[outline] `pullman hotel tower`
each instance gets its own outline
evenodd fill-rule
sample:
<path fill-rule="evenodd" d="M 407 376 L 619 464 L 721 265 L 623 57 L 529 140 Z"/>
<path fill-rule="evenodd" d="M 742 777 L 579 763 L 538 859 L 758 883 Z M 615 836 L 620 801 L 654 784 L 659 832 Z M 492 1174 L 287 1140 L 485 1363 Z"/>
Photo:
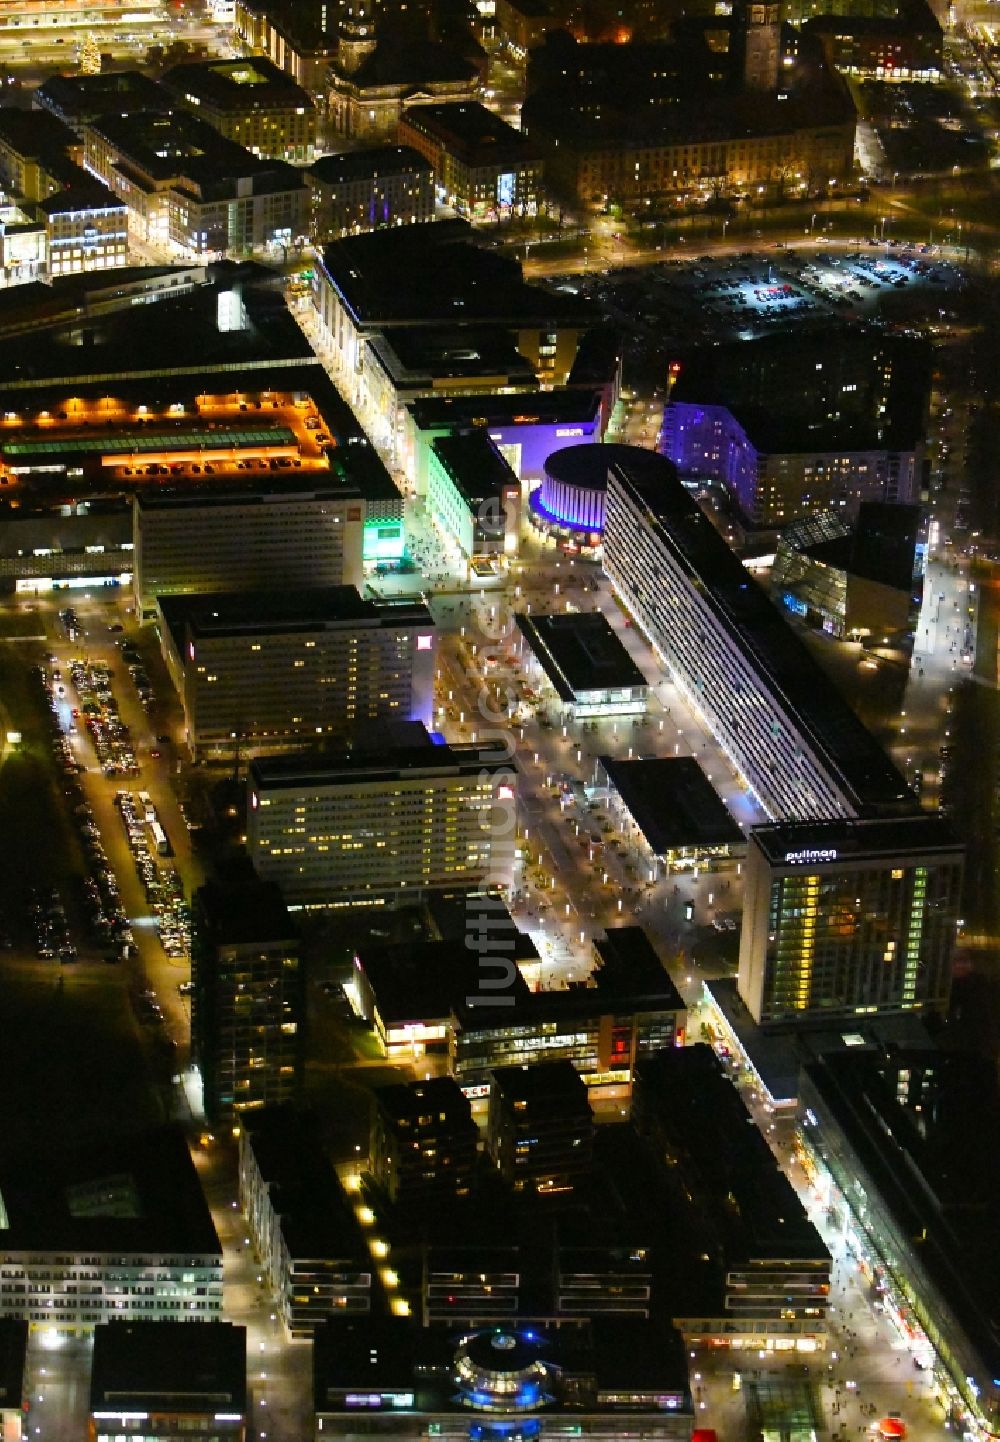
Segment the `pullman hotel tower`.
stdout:
<path fill-rule="evenodd" d="M 963 852 L 944 820 L 923 812 L 904 780 L 790 627 L 678 480 L 672 463 L 649 451 L 618 446 L 609 462 L 604 535 L 604 568 L 620 598 L 774 824 L 750 832 L 739 979 L 740 993 L 756 1021 L 778 1022 L 903 1010 L 940 1009 L 947 1004 L 962 873 Z"/>

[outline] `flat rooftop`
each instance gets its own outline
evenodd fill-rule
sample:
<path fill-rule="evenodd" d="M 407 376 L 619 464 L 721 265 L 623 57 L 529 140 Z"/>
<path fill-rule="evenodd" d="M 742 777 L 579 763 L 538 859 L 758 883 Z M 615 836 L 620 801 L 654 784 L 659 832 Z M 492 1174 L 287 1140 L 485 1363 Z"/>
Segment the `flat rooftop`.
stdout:
<path fill-rule="evenodd" d="M 564 387 L 548 391 L 539 391 L 531 396 L 515 393 L 467 396 L 446 396 L 418 398 L 409 403 L 407 409 L 418 429 L 424 431 L 440 429 L 457 430 L 478 426 L 491 427 L 532 426 L 567 426 L 599 423 L 601 408 L 601 396 L 598 390 Z"/>
<path fill-rule="evenodd" d="M 491 498 L 502 498 L 506 490 L 514 487 L 520 496 L 520 484 L 513 470 L 484 430 L 443 434 L 432 441 L 432 451 L 469 507 L 474 508 Z M 501 512 L 492 524 L 501 529 L 503 524 Z"/>
<path fill-rule="evenodd" d="M 207 106 L 239 113 L 256 110 L 314 110 L 313 104 L 308 94 L 287 74 L 266 57 L 255 55 L 247 58 L 183 63 L 172 67 L 162 76 L 161 84 L 179 98 L 192 98 Z"/>
<path fill-rule="evenodd" d="M 439 142 L 459 158 L 472 165 L 481 166 L 496 162 L 522 163 L 533 155 L 534 149 L 527 136 L 477 101 L 421 104 L 403 111 L 402 123 Z"/>
<path fill-rule="evenodd" d="M 301 791 L 333 786 L 377 785 L 388 781 L 455 773 L 470 774 L 481 769 L 511 771 L 512 764 L 505 742 L 436 744 L 420 722 L 391 723 L 391 728 L 370 728 L 354 749 L 293 756 L 253 759 L 248 772 L 252 790 L 262 796 L 282 791 Z"/>
<path fill-rule="evenodd" d="M 945 818 L 924 812 L 907 816 L 837 821 L 813 821 L 767 824 L 755 827 L 749 833 L 751 842 L 774 865 L 822 867 L 828 865 L 842 866 L 849 861 L 886 860 L 897 856 L 902 862 L 931 853 L 952 852 L 958 861 L 966 851 Z"/>
<path fill-rule="evenodd" d="M 658 536 L 726 632 L 754 666 L 762 682 L 787 710 L 805 739 L 836 778 L 859 812 L 915 809 L 916 801 L 906 782 L 769 598 L 678 480 L 673 465 L 658 454 L 631 447 L 631 455 L 614 459 L 613 471 Z"/>
<path fill-rule="evenodd" d="M 544 323 L 583 329 L 594 317 L 587 303 L 525 283 L 518 262 L 471 243 L 472 230 L 465 222 L 448 220 L 381 230 L 335 241 L 323 249 L 322 267 L 358 325 L 380 327 L 394 324 L 448 326 L 503 322 L 512 326 Z"/>
<path fill-rule="evenodd" d="M 512 1103 L 523 1102 L 529 1105 L 558 1107 L 573 1106 L 590 1116 L 590 1109 L 586 1084 L 571 1061 L 565 1059 L 548 1062 L 539 1062 L 529 1066 L 508 1066 L 495 1069 L 493 1073 L 493 1083 L 504 1098 Z"/>
<path fill-rule="evenodd" d="M 71 122 L 86 122 L 106 113 L 128 114 L 162 109 L 167 102 L 166 92 L 153 80 L 136 70 L 102 71 L 95 75 L 52 75 L 36 90 L 36 97 L 47 109 Z"/>
<path fill-rule="evenodd" d="M 374 338 L 371 344 L 382 368 L 399 389 L 411 388 L 424 389 L 437 382 L 464 378 L 537 391 L 537 379 L 531 366 L 517 349 L 516 336 L 502 326 L 442 330 L 419 327 L 393 326 Z"/>
<path fill-rule="evenodd" d="M 368 944 L 358 948 L 355 956 L 372 990 L 380 1018 L 386 1026 L 422 1020 L 443 1020 L 451 1015 L 458 999 L 477 992 L 479 988 L 481 961 L 479 954 L 468 947 L 464 937 L 455 940 L 422 942 L 387 946 Z M 518 964 L 538 962 L 539 955 L 531 938 L 524 932 L 503 933 L 510 946 L 483 955 Z M 526 1001 L 530 993 L 518 970 L 511 982 L 510 991 L 518 1002 Z"/>
<path fill-rule="evenodd" d="M 25 1168 L 23 1156 L 0 1157 L 0 1198 L 9 1223 L 2 1233 L 4 1250 L 52 1253 L 160 1253 L 174 1257 L 183 1254 L 221 1260 L 221 1246 L 184 1136 L 180 1129 L 169 1127 L 73 1153 L 49 1156 L 40 1151 L 33 1155 L 31 1168 Z"/>
<path fill-rule="evenodd" d="M 232 593 L 177 595 L 158 598 L 158 606 L 179 651 L 187 632 L 199 639 L 263 635 L 307 634 L 343 628 L 425 626 L 432 631 L 435 623 L 426 605 L 413 599 L 378 601 L 362 597 L 354 586 L 346 585 L 277 592 L 272 590 Z"/>
<path fill-rule="evenodd" d="M 247 1403 L 246 1364 L 246 1327 L 218 1321 L 195 1324 L 181 1321 L 113 1321 L 95 1327 L 91 1373 L 90 1414 L 112 1411 L 245 1414 Z"/>
<path fill-rule="evenodd" d="M 402 1123 L 416 1124 L 420 1116 L 430 1113 L 437 1113 L 439 1118 L 451 1124 L 471 1128 L 476 1135 L 475 1125 L 472 1121 L 470 1103 L 455 1080 L 450 1077 L 440 1076 L 406 1084 L 402 1083 L 378 1087 L 374 1094 L 378 1108 L 393 1125 Z"/>
<path fill-rule="evenodd" d="M 597 759 L 653 854 L 662 856 L 671 851 L 686 848 L 743 845 L 744 835 L 694 757 L 649 758 L 629 760 L 603 755 Z"/>
<path fill-rule="evenodd" d="M 409 146 L 384 145 L 319 157 L 308 166 L 308 174 L 323 185 L 336 185 L 359 180 L 376 180 L 398 176 L 425 173 L 432 177 L 433 167 L 423 155 Z"/>
<path fill-rule="evenodd" d="M 543 615 L 515 614 L 515 625 L 562 701 L 570 705 L 593 691 L 647 689 L 648 682 L 601 611 Z"/>
<path fill-rule="evenodd" d="M 252 877 L 238 882 L 209 881 L 196 892 L 197 909 L 206 942 L 217 946 L 296 941 L 298 931 L 290 918 L 279 885 Z"/>
<path fill-rule="evenodd" d="M 683 1011 L 686 1005 L 666 970 L 646 931 L 639 925 L 610 926 L 603 937 L 594 940 L 594 948 L 599 961 L 594 980 L 597 990 L 609 996 L 656 996 L 665 1009 Z"/>
<path fill-rule="evenodd" d="M 250 180 L 254 194 L 281 189 L 293 189 L 305 185 L 300 172 L 278 160 L 260 158 L 214 129 L 207 121 L 181 108 L 146 110 L 128 115 L 107 113 L 89 122 L 96 133 L 122 154 L 119 164 L 141 188 L 148 176 L 152 182 L 172 182 L 193 184 L 205 198 L 237 179 Z"/>

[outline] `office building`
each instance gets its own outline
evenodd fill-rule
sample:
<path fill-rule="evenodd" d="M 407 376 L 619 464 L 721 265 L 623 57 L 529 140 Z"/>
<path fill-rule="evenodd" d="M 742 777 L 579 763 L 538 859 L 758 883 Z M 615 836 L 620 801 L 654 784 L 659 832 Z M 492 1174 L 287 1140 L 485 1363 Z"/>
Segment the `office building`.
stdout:
<path fill-rule="evenodd" d="M 569 1191 L 592 1167 L 594 1122 L 585 1083 L 569 1059 L 497 1069 L 493 1074 L 489 1102 L 486 1149 L 504 1181 L 516 1193 L 527 1190 L 546 1196 Z"/>
<path fill-rule="evenodd" d="M 532 684 L 537 685 L 544 700 L 565 717 L 579 719 L 619 715 L 642 716 L 646 710 L 648 682 L 601 611 L 531 615 L 519 612 L 513 616 L 516 653 Z"/>
<path fill-rule="evenodd" d="M 21 1442 L 28 1436 L 29 1382 L 26 1365 L 29 1324 L 26 1320 L 3 1316 L 0 1320 L 0 1433 L 6 1442 Z"/>
<path fill-rule="evenodd" d="M 876 501 L 910 504 L 920 501 L 931 358 L 925 344 L 909 337 L 874 335 L 864 330 L 841 327 L 811 336 L 788 333 L 698 351 L 679 368 L 664 415 L 663 451 L 683 476 L 721 482 L 748 525 L 763 529 L 779 527 L 803 516 L 831 509 L 855 519 L 861 502 Z"/>
<path fill-rule="evenodd" d="M 167 108 L 167 94 L 157 83 L 138 70 L 103 70 L 97 75 L 69 74 L 54 74 L 45 79 L 33 94 L 35 106 L 54 115 L 74 132 L 82 144 L 85 126 L 105 114 L 138 115 Z"/>
<path fill-rule="evenodd" d="M 892 15 L 836 14 L 830 8 L 806 22 L 805 32 L 819 40 L 829 64 L 848 75 L 883 81 L 909 81 L 938 82 L 943 73 L 943 31 L 939 21 L 926 0 L 904 0 Z"/>
<path fill-rule="evenodd" d="M 312 162 L 316 147 L 317 113 L 309 94 L 269 59 L 255 56 L 244 59 L 187 62 L 169 68 L 160 81 L 175 103 L 191 110 L 225 137 L 257 156 L 300 164 Z"/>
<path fill-rule="evenodd" d="M 193 493 L 136 494 L 133 511 L 134 581 L 137 603 L 148 611 L 160 595 L 305 587 L 350 585 L 361 586 L 364 503 L 356 492 L 263 482 L 238 488 L 212 488 Z"/>
<path fill-rule="evenodd" d="M 400 121 L 399 139 L 425 156 L 432 163 L 438 197 L 462 215 L 479 220 L 536 215 L 542 195 L 542 167 L 528 138 L 478 101 L 461 104 L 422 104 L 405 109 Z"/>
<path fill-rule="evenodd" d="M 472 1118 L 470 1102 L 450 1077 L 433 1077 L 426 1080 L 377 1088 L 368 1165 L 372 1178 L 390 1203 L 408 1208 L 430 1209 L 453 1198 L 470 1195 L 477 1161 L 478 1130 Z"/>
<path fill-rule="evenodd" d="M 383 717 L 419 720 L 431 724 L 435 662 L 434 623 L 426 605 L 408 600 L 380 602 L 363 599 L 353 586 L 158 598 L 157 611 L 162 652 L 184 708 L 186 740 L 193 757 L 252 755 L 315 744 L 317 736 L 347 731 Z"/>
<path fill-rule="evenodd" d="M 239 1139 L 239 1203 L 269 1291 L 287 1334 L 293 1338 L 310 1338 L 317 1323 L 327 1317 L 369 1313 L 371 1307 L 372 1263 L 355 1213 L 324 1150 L 317 1116 L 280 1106 L 245 1115 Z"/>
<path fill-rule="evenodd" d="M 195 1328 L 175 1321 L 111 1321 L 95 1328 L 90 1381 L 89 1425 L 92 1442 L 112 1442 L 138 1424 L 141 1435 L 159 1442 L 187 1442 L 192 1433 L 210 1433 L 221 1442 L 243 1442 L 248 1424 L 247 1328 L 219 1320 Z"/>
<path fill-rule="evenodd" d="M 445 542 L 477 574 L 491 574 L 504 560 L 517 556 L 520 544 L 521 488 L 513 471 L 488 436 L 481 429 L 439 436 L 431 445 L 428 469 L 427 510 Z"/>
<path fill-rule="evenodd" d="M 711 1048 L 703 1044 L 660 1052 L 639 1064 L 633 1100 L 633 1120 L 658 1166 L 677 1221 L 674 1234 L 678 1255 L 686 1250 L 692 1260 L 676 1274 L 668 1311 L 687 1342 L 773 1350 L 814 1351 L 825 1346 L 832 1263 L 830 1254 L 742 1100 Z"/>
<path fill-rule="evenodd" d="M 926 547 L 921 541 L 923 512 L 919 506 L 862 501 L 853 527 L 842 515 L 824 511 L 793 524 L 781 533 L 768 581 L 773 598 L 808 625 L 836 638 L 878 645 L 894 644 L 908 650 L 916 627 L 923 587 L 923 565 Z"/>
<path fill-rule="evenodd" d="M 481 883 L 507 884 L 513 862 L 514 815 L 517 775 L 505 744 L 490 742 L 435 745 L 422 724 L 413 721 L 384 736 L 371 732 L 355 750 L 289 759 L 256 759 L 249 769 L 248 851 L 259 874 L 280 884 L 290 903 L 309 905 L 383 904 L 389 898 L 419 897 L 425 890 Z"/>
<path fill-rule="evenodd" d="M 0 1302 L 6 1315 L 25 1320 L 55 1343 L 73 1335 L 88 1335 L 98 1323 L 110 1321 L 218 1321 L 222 1308 L 222 1251 L 183 1132 L 167 1128 L 125 1139 L 90 1145 L 85 1152 L 50 1156 L 36 1150 L 29 1170 L 19 1154 L 0 1162 L 0 1195 L 6 1224 L 0 1233 Z"/>
<path fill-rule="evenodd" d="M 756 1022 L 775 1023 L 826 1016 L 845 1018 L 891 1010 L 947 1011 L 951 979 L 951 956 L 957 932 L 964 851 L 944 820 L 918 811 L 903 817 L 761 826 L 750 831 L 746 867 L 738 990 Z"/>
<path fill-rule="evenodd" d="M 422 1327 L 410 1319 L 386 1318 L 361 1326 L 346 1319 L 331 1320 L 317 1334 L 314 1355 L 314 1398 L 317 1440 L 351 1431 L 362 1405 L 368 1435 L 419 1442 L 434 1436 L 498 1438 L 514 1427 L 546 1442 L 572 1428 L 585 1438 L 640 1432 L 652 1442 L 689 1442 L 694 1422 L 685 1351 L 673 1329 L 641 1320 L 593 1320 L 580 1327 L 541 1329 L 509 1322 L 459 1333 L 446 1327 Z"/>
<path fill-rule="evenodd" d="M 311 163 L 308 171 L 312 195 L 312 232 L 320 242 L 381 228 L 433 221 L 435 204 L 433 169 L 429 161 L 414 149 L 405 145 L 385 145 L 319 157 Z"/>
<path fill-rule="evenodd" d="M 581 387 L 575 390 L 564 387 L 532 394 L 508 393 L 432 396 L 410 400 L 403 413 L 399 454 L 402 467 L 419 497 L 427 493 L 430 446 L 439 436 L 476 427 L 484 428 L 521 483 L 522 495 L 542 478 L 545 460 L 556 451 L 573 444 L 600 442 L 604 436 L 605 418 L 600 390 Z"/>
<path fill-rule="evenodd" d="M 163 109 L 131 115 L 103 115 L 84 124 L 85 164 L 128 208 L 129 232 L 139 241 L 198 255 L 247 255 L 253 251 L 280 249 L 308 233 L 309 190 L 299 171 L 282 161 L 261 159 L 222 135 L 206 121 L 182 109 Z"/>
<path fill-rule="evenodd" d="M 304 3 L 299 0 L 234 0 L 232 24 L 236 38 L 246 54 L 267 56 L 311 95 L 324 96 L 328 87 L 328 66 L 336 53 L 338 41 L 335 16 L 321 0 Z"/>
<path fill-rule="evenodd" d="M 604 538 L 604 567 L 623 603 L 668 664 L 676 684 L 704 718 L 748 786 L 772 819 L 810 820 L 907 811 L 915 804 L 911 791 L 876 742 L 680 482 L 669 460 L 635 447 L 611 467 Z"/>
<path fill-rule="evenodd" d="M 992 1435 L 1000 1423 L 1000 1352 L 995 1325 L 997 1203 L 1000 1136 L 996 1073 L 988 1060 L 922 1048 L 893 1047 L 882 1050 L 852 1048 L 822 1057 L 803 1067 L 799 1112 L 806 1174 L 860 1276 L 920 1366 L 952 1432 L 980 1439 Z"/>
<path fill-rule="evenodd" d="M 211 882 L 196 892 L 192 928 L 192 1048 L 202 1076 L 205 1112 L 213 1122 L 239 1122 L 244 1113 L 293 1099 L 301 1082 L 303 1032 L 305 1020 L 305 991 L 298 937 L 278 888 L 252 877 L 242 882 Z"/>
<path fill-rule="evenodd" d="M 745 853 L 744 834 L 694 757 L 669 756 L 627 759 L 601 755 L 596 762 L 596 790 L 606 796 L 609 814 L 619 834 L 650 880 L 679 871 L 712 869 L 729 859 Z"/>

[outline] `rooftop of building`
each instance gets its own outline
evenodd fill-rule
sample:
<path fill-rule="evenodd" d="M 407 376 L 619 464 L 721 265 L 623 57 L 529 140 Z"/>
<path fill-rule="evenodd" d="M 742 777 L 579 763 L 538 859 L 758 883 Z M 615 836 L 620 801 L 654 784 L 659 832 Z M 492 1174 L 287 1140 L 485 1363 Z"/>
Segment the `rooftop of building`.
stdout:
<path fill-rule="evenodd" d="M 917 810 L 910 815 L 844 820 L 771 823 L 753 827 L 749 834 L 750 841 L 773 866 L 784 867 L 835 865 L 841 869 L 852 859 L 862 864 L 877 858 L 887 862 L 897 857 L 901 863 L 913 862 L 930 853 L 951 853 L 957 862 L 964 854 L 964 846 L 943 816 Z"/>
<path fill-rule="evenodd" d="M 514 1108 L 520 1104 L 548 1111 L 565 1112 L 568 1108 L 590 1117 L 587 1085 L 570 1060 L 563 1059 L 522 1066 L 509 1066 L 496 1069 L 492 1075 L 492 1085 L 503 1099 Z"/>
<path fill-rule="evenodd" d="M 493 973 L 513 962 L 515 970 L 506 988 L 516 1002 L 524 1003 L 530 994 L 516 964 L 538 962 L 538 952 L 528 933 L 503 929 L 486 934 L 485 940 L 494 946 L 481 952 L 468 947 L 466 935 L 454 939 L 390 945 L 368 944 L 358 948 L 355 959 L 371 988 L 379 1017 L 385 1027 L 420 1020 L 440 1020 L 451 1016 L 457 999 L 477 995 L 482 989 L 482 974 L 488 967 Z"/>
<path fill-rule="evenodd" d="M 536 614 L 516 613 L 514 618 L 517 628 L 562 701 L 570 705 L 589 692 L 616 689 L 647 689 L 647 680 L 602 612 Z"/>
<path fill-rule="evenodd" d="M 199 929 L 205 942 L 210 946 L 249 945 L 296 941 L 297 933 L 277 884 L 253 876 L 237 881 L 211 880 L 196 892 L 196 908 Z"/>
<path fill-rule="evenodd" d="M 907 0 L 895 7 L 897 14 L 890 16 L 846 15 L 831 13 L 817 15 L 806 22 L 806 30 L 842 35 L 929 36 L 940 40 L 943 33 L 941 24 L 926 0 Z"/>
<path fill-rule="evenodd" d="M 338 55 L 332 56 L 332 69 L 351 90 L 362 93 L 367 90 L 402 87 L 404 91 L 402 99 L 410 96 L 404 92 L 435 84 L 472 84 L 477 74 L 477 66 L 452 45 L 417 36 L 384 34 L 379 37 L 374 48 L 350 75 L 344 75 L 340 68 Z"/>
<path fill-rule="evenodd" d="M 793 1259 L 829 1266 L 829 1252 L 744 1104 L 709 1045 L 665 1049 L 638 1062 L 635 1101 L 641 1131 L 667 1134 L 681 1184 L 718 1235 L 728 1261 L 759 1259 Z"/>
<path fill-rule="evenodd" d="M 657 997 L 666 1010 L 684 1011 L 685 1003 L 666 970 L 645 929 L 638 925 L 609 926 L 603 937 L 596 938 L 593 943 L 598 962 L 595 978 L 597 989 L 609 995 L 634 996 L 645 995 Z"/>
<path fill-rule="evenodd" d="M 427 606 L 414 598 L 380 601 L 362 597 L 355 587 L 346 585 L 277 592 L 272 590 L 231 593 L 191 594 L 160 597 L 157 603 L 179 653 L 188 634 L 197 639 L 313 633 L 352 627 L 435 626 Z"/>
<path fill-rule="evenodd" d="M 133 114 L 162 109 L 166 101 L 166 93 L 157 83 L 137 70 L 103 71 L 95 75 L 52 75 L 40 85 L 35 93 L 36 102 L 71 123 L 84 123 L 106 113 Z"/>
<path fill-rule="evenodd" d="M 482 381 L 493 379 L 498 385 L 537 392 L 537 379 L 533 368 L 517 349 L 516 337 L 505 327 L 436 330 L 424 328 L 389 327 L 369 342 L 379 363 L 398 390 L 429 390 L 437 382 L 459 379 Z"/>
<path fill-rule="evenodd" d="M 478 1133 L 471 1115 L 471 1104 L 456 1081 L 452 1077 L 440 1076 L 424 1080 L 378 1087 L 374 1093 L 376 1104 L 385 1120 L 395 1127 L 417 1125 L 423 1117 L 434 1116 L 435 1124 L 439 1121 L 454 1127 L 471 1128 L 474 1135 Z"/>
<path fill-rule="evenodd" d="M 296 791 L 340 785 L 378 785 L 388 781 L 452 772 L 468 774 L 483 770 L 514 774 L 506 742 L 469 742 L 436 744 L 421 722 L 393 722 L 391 726 L 371 727 L 350 748 L 294 756 L 253 759 L 249 769 L 250 787 L 259 800 L 278 791 Z"/>
<path fill-rule="evenodd" d="M 410 107 L 403 112 L 402 123 L 439 143 L 461 160 L 472 166 L 487 165 L 494 161 L 523 162 L 533 154 L 533 147 L 525 135 L 478 101 L 422 104 Z"/>
<path fill-rule="evenodd" d="M 133 1322 L 121 1320 L 98 1325 L 94 1331 L 90 1392 L 90 1414 L 122 1411 L 188 1414 L 245 1414 L 247 1405 L 246 1358 L 246 1328 L 228 1322 L 140 1321 Z"/>
<path fill-rule="evenodd" d="M 122 156 L 117 164 L 140 189 L 151 183 L 175 182 L 182 189 L 195 191 L 202 200 L 226 198 L 236 181 L 249 182 L 253 195 L 305 187 L 301 172 L 279 160 L 260 158 L 220 133 L 205 120 L 185 109 L 162 108 L 129 114 L 103 114 L 90 122 L 91 129 Z"/>
<path fill-rule="evenodd" d="M 59 177 L 64 188 L 38 202 L 39 210 L 46 216 L 76 213 L 82 211 L 120 211 L 123 226 L 125 222 L 126 203 L 95 177 L 75 165 L 60 168 Z"/>
<path fill-rule="evenodd" d="M 432 441 L 432 453 L 442 465 L 455 487 L 470 508 L 477 508 L 490 499 L 501 499 L 509 489 L 515 488 L 520 496 L 520 484 L 510 465 L 484 430 L 475 430 L 442 434 Z M 501 530 L 503 525 L 502 511 L 498 511 L 491 521 L 485 522 Z"/>
<path fill-rule="evenodd" d="M 288 74 L 265 56 L 254 55 L 246 58 L 209 60 L 182 63 L 168 69 L 161 78 L 161 85 L 175 96 L 221 110 L 239 113 L 256 110 L 314 110 L 313 103 L 306 91 Z"/>
<path fill-rule="evenodd" d="M 333 185 L 362 180 L 375 180 L 401 175 L 425 174 L 432 175 L 433 169 L 430 162 L 412 147 L 399 145 L 383 145 L 318 157 L 308 167 L 309 175 L 322 184 Z"/>
<path fill-rule="evenodd" d="M 742 845 L 744 839 L 742 831 L 694 757 L 660 757 L 629 760 L 603 755 L 597 759 L 654 855 L 663 856 L 671 851 L 688 848 Z"/>
<path fill-rule="evenodd" d="M 905 1054 L 847 1049 L 806 1064 L 802 1081 L 817 1120 L 806 1117 L 806 1136 L 815 1125 L 821 1148 L 831 1119 L 846 1141 L 852 1178 L 858 1186 L 874 1189 L 905 1245 L 915 1250 L 915 1262 L 967 1336 L 981 1363 L 973 1380 L 982 1391 L 1000 1374 L 1000 1342 L 997 1335 L 995 1302 L 1000 1276 L 995 1240 L 1000 1226 L 1000 1109 L 995 1068 L 982 1058 L 944 1053 L 919 1060 Z M 917 1093 L 921 1112 L 901 1100 L 909 1088 L 901 1072 L 908 1071 L 911 1082 L 918 1064 L 926 1069 L 928 1090 Z"/>
<path fill-rule="evenodd" d="M 832 682 L 694 500 L 679 482 L 674 467 L 659 454 L 629 447 L 630 455 L 614 463 L 614 471 L 643 512 L 643 524 L 652 524 L 701 597 L 788 711 L 810 746 L 814 749 L 859 811 L 910 810 L 917 804 L 906 782 Z"/>
<path fill-rule="evenodd" d="M 518 261 L 473 244 L 471 228 L 463 221 L 447 220 L 381 230 L 335 241 L 323 249 L 322 266 L 358 325 L 381 328 L 393 325 L 423 325 L 441 328 L 472 327 L 501 322 L 511 326 L 539 324 L 584 328 L 594 316 L 587 303 L 525 283 Z"/>
<path fill-rule="evenodd" d="M 149 1254 L 200 1256 L 221 1262 L 221 1247 L 185 1137 L 180 1130 L 170 1127 L 127 1138 L 107 1141 L 79 1152 L 47 1155 L 41 1149 L 33 1155 L 31 1168 L 25 1168 L 21 1155 L 0 1158 L 0 1212 L 5 1212 L 8 1224 L 3 1231 L 3 1246 L 9 1252 Z"/>
<path fill-rule="evenodd" d="M 268 1190 L 270 1202 L 279 1219 L 284 1240 L 292 1259 L 339 1260 L 368 1272 L 372 1264 L 352 1206 L 339 1182 L 326 1151 L 317 1114 L 285 1105 L 242 1113 L 241 1126 L 257 1168 Z"/>
<path fill-rule="evenodd" d="M 518 930 L 501 891 L 486 890 L 481 887 L 468 887 L 449 891 L 435 891 L 422 898 L 421 905 L 431 939 L 451 941 L 465 939 L 471 929 L 478 930 L 485 926 L 494 931 L 506 930 L 513 932 Z"/>
<path fill-rule="evenodd" d="M 0 1321 L 0 1411 L 20 1410 L 26 1398 L 27 1381 L 26 1368 L 29 1321 L 4 1316 Z"/>
<path fill-rule="evenodd" d="M 821 512 L 801 519 L 782 531 L 778 549 L 797 551 L 816 561 L 854 576 L 909 593 L 913 591 L 916 549 L 923 518 L 923 507 L 892 502 L 860 502 L 855 523 L 834 512 Z"/>
<path fill-rule="evenodd" d="M 597 424 L 600 418 L 601 397 L 599 391 L 564 387 L 528 395 L 508 392 L 487 395 L 419 397 L 410 402 L 407 408 L 417 428 L 422 431 L 441 429 L 460 430 L 473 427 L 544 426 L 565 426 Z"/>
<path fill-rule="evenodd" d="M 0 143 L 8 146 L 21 157 L 45 161 L 64 156 L 67 149 L 80 144 L 75 132 L 53 113 L 43 109 L 23 110 L 4 106 L 0 111 Z"/>

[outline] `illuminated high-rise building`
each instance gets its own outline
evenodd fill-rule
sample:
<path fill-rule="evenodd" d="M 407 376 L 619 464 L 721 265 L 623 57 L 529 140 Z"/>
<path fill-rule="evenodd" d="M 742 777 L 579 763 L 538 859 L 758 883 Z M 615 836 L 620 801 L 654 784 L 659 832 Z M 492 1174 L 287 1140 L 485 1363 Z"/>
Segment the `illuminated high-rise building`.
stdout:
<path fill-rule="evenodd" d="M 917 812 L 907 817 L 761 826 L 749 833 L 738 983 L 741 996 L 757 1023 L 834 1019 L 905 1010 L 945 1011 L 948 1001 L 962 877 L 963 849 L 944 819 Z"/>

